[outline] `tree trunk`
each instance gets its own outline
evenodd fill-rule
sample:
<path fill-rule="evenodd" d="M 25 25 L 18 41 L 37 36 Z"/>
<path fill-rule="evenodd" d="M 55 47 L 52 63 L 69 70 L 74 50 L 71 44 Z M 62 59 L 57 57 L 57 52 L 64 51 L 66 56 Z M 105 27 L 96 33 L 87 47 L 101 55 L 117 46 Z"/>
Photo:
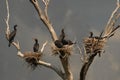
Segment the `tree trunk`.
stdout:
<path fill-rule="evenodd" d="M 94 59 L 97 54 L 93 54 L 88 58 L 88 62 L 85 62 L 82 67 L 80 73 L 80 80 L 85 80 L 87 72 Z"/>

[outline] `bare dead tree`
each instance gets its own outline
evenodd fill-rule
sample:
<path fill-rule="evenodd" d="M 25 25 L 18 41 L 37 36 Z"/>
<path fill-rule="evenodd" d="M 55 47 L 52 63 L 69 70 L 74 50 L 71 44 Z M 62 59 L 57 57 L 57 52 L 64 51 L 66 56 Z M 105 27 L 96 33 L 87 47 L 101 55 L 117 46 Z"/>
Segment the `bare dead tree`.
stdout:
<path fill-rule="evenodd" d="M 83 61 L 85 61 L 81 69 L 80 74 L 80 80 L 85 80 L 87 72 L 94 59 L 97 54 L 99 54 L 100 57 L 101 53 L 102 55 L 103 49 L 106 43 L 110 37 L 114 36 L 115 32 L 120 26 L 119 24 L 116 28 L 115 25 L 115 23 L 118 19 L 120 15 L 120 14 L 117 13 L 119 8 L 120 8 L 120 5 L 119 0 L 117 0 L 117 6 L 113 12 L 112 13 L 105 28 L 104 32 L 100 32 L 102 33 L 98 36 L 93 36 L 93 32 L 92 35 L 89 37 L 84 39 L 84 47 L 85 53 L 84 54 L 86 55 L 84 59 L 86 59 Z"/>
<path fill-rule="evenodd" d="M 44 43 L 40 51 L 37 53 L 31 51 L 21 52 L 20 45 L 19 46 L 19 41 L 15 42 L 14 40 L 12 43 L 12 45 L 16 47 L 17 51 L 17 55 L 22 58 L 26 60 L 25 61 L 29 63 L 30 65 L 34 65 L 34 67 L 37 63 L 37 65 L 41 65 L 51 69 L 55 71 L 60 77 L 64 79 L 63 73 L 61 69 L 58 69 L 58 68 L 54 66 L 50 63 L 43 61 L 40 59 L 41 55 L 42 53 L 43 55 L 43 52 L 47 43 L 47 41 Z M 10 30 L 9 21 L 10 13 L 9 12 L 9 8 L 8 1 L 6 0 L 7 12 L 7 18 L 5 19 L 6 25 L 6 32 L 5 30 L 6 35 L 6 39 L 9 40 Z"/>
<path fill-rule="evenodd" d="M 116 28 L 115 25 L 115 23 L 118 19 L 120 15 L 118 14 L 117 13 L 118 10 L 120 6 L 119 4 L 119 0 L 117 0 L 117 6 L 110 17 L 104 31 L 98 36 L 93 36 L 85 38 L 83 42 L 84 46 L 84 52 L 81 51 L 81 48 L 78 47 L 78 48 L 80 52 L 85 54 L 80 56 L 80 57 L 83 63 L 82 67 L 80 71 L 80 80 L 85 80 L 86 75 L 88 70 L 94 59 L 97 54 L 101 55 L 104 47 L 109 38 L 113 36 L 115 32 L 120 26 L 119 24 Z M 40 51 L 38 52 L 27 51 L 25 52 L 21 52 L 19 41 L 16 42 L 14 41 L 13 40 L 12 45 L 15 46 L 18 52 L 17 51 L 17 55 L 25 60 L 28 64 L 34 68 L 38 66 L 38 65 L 42 65 L 43 66 L 51 69 L 57 73 L 63 80 L 73 80 L 73 74 L 72 74 L 70 65 L 69 60 L 69 56 L 71 55 L 71 51 L 73 47 L 74 44 L 70 45 L 65 45 L 64 47 L 60 48 L 56 47 L 54 43 L 52 46 L 52 50 L 54 54 L 66 54 L 67 56 L 61 58 L 60 56 L 59 58 L 60 60 L 63 68 L 63 72 L 62 69 L 58 69 L 57 67 L 52 65 L 52 64 L 42 60 L 41 59 L 43 52 L 47 43 L 47 42 L 44 43 Z M 32 3 L 38 14 L 40 19 L 48 30 L 51 35 L 51 37 L 53 41 L 53 44 L 57 39 L 58 41 L 58 37 L 51 22 L 50 21 L 48 14 L 48 8 L 50 0 L 42 0 L 42 1 L 45 6 L 44 8 L 39 4 L 38 0 L 30 0 L 31 4 Z M 6 39 L 9 40 L 10 31 L 9 20 L 10 13 L 9 12 L 9 8 L 8 1 L 6 0 L 7 10 L 7 18 L 5 19 L 6 25 Z M 43 9 L 45 10 L 42 10 Z"/>

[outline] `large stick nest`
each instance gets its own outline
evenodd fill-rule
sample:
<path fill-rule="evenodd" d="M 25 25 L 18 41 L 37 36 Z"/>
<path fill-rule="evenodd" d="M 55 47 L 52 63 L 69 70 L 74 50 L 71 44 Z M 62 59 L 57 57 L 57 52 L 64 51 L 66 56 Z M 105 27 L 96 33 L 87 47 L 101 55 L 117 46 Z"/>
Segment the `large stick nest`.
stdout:
<path fill-rule="evenodd" d="M 103 48 L 106 42 L 107 41 L 103 38 L 104 39 L 100 38 L 102 39 L 98 39 L 94 37 L 90 38 L 86 38 L 83 40 L 85 48 L 87 54 L 92 53 L 101 53 L 102 50 L 103 52 Z"/>
<path fill-rule="evenodd" d="M 56 47 L 54 43 L 53 42 L 51 49 L 52 47 L 52 51 L 53 55 L 59 55 L 65 57 L 66 56 L 70 56 L 72 52 L 73 48 L 73 44 L 71 45 L 65 45 L 61 48 Z"/>
<path fill-rule="evenodd" d="M 40 54 L 41 53 L 31 52 L 28 52 L 24 53 L 24 58 L 25 60 L 28 64 L 33 70 L 38 66 L 38 62 L 41 58 L 42 57 L 42 53 Z"/>

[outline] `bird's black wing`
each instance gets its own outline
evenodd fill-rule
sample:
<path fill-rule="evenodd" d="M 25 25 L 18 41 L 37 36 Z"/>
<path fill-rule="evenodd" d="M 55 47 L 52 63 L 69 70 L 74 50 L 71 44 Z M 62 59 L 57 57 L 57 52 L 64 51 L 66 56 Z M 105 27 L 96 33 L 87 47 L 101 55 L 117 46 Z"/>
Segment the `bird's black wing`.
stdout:
<path fill-rule="evenodd" d="M 10 46 L 13 41 L 16 34 L 16 31 L 12 31 L 9 36 L 9 48 Z"/>
<path fill-rule="evenodd" d="M 63 47 L 63 45 L 61 41 L 60 40 L 56 40 L 54 43 L 56 47 L 61 48 Z"/>
<path fill-rule="evenodd" d="M 59 35 L 59 39 L 60 41 L 64 39 L 65 37 L 65 33 L 63 28 L 61 31 L 60 37 Z"/>
<path fill-rule="evenodd" d="M 36 44 L 35 42 L 33 49 L 34 52 L 38 52 L 39 50 L 39 44 Z"/>

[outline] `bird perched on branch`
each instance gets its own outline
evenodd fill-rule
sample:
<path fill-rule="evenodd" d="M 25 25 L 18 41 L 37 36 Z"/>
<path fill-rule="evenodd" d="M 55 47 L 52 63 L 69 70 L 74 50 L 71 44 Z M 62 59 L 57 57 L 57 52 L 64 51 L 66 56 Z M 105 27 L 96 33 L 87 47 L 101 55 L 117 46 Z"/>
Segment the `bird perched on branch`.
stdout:
<path fill-rule="evenodd" d="M 72 46 L 71 48 L 72 43 L 73 44 L 76 44 L 74 43 L 70 40 L 65 39 L 66 36 L 63 28 L 61 31 L 61 33 L 58 40 L 55 40 L 54 43 L 57 48 L 61 48 L 60 49 L 56 49 L 57 53 L 56 51 L 55 55 L 56 53 L 61 55 L 59 55 L 60 58 L 64 58 L 68 56 L 69 54 L 70 56 Z"/>
<path fill-rule="evenodd" d="M 59 37 L 60 42 L 61 41 L 64 40 L 65 36 L 64 28 L 63 30 L 62 28 L 61 33 Z"/>
<path fill-rule="evenodd" d="M 106 38 L 104 37 L 102 37 L 102 33 L 104 32 L 101 32 L 100 36 L 94 36 L 92 31 L 91 33 L 90 31 L 90 35 L 89 38 L 94 38 L 99 40 L 100 39 Z"/>
<path fill-rule="evenodd" d="M 59 39 L 62 43 L 64 45 L 70 45 L 75 44 L 70 40 L 65 39 L 66 35 L 65 34 L 64 29 L 61 30 L 61 34 L 59 38 Z"/>
<path fill-rule="evenodd" d="M 61 48 L 65 45 L 69 45 L 76 44 L 74 43 L 70 40 L 65 39 L 65 33 L 63 28 L 61 31 L 61 33 L 58 40 L 57 40 L 53 43 L 59 48 Z"/>
<path fill-rule="evenodd" d="M 92 38 L 93 36 L 93 32 L 90 32 L 90 34 L 89 38 Z"/>
<path fill-rule="evenodd" d="M 62 40 L 63 45 L 69 45 L 76 44 L 74 43 L 70 40 L 64 40 L 66 39 Z"/>
<path fill-rule="evenodd" d="M 54 42 L 55 46 L 59 48 L 62 48 L 63 46 L 62 39 L 63 41 L 65 37 L 64 28 L 63 30 L 62 28 L 61 33 L 59 37 L 59 39 Z"/>
<path fill-rule="evenodd" d="M 18 26 L 16 25 L 14 25 L 14 30 L 10 33 L 8 41 L 9 41 L 9 45 L 8 46 L 10 47 L 12 42 L 13 42 L 17 31 L 16 27 Z"/>
<path fill-rule="evenodd" d="M 33 47 L 33 51 L 36 52 L 40 51 L 39 50 L 39 46 L 38 39 L 35 38 L 34 40 L 35 42 Z"/>

